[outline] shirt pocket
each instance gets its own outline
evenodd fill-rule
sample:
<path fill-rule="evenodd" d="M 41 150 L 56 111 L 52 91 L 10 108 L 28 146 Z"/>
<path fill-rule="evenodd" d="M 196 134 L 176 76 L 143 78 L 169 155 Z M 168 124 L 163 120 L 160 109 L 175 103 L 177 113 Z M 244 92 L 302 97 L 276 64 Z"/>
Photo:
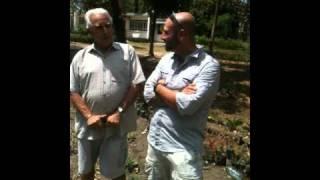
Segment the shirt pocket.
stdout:
<path fill-rule="evenodd" d="M 168 86 L 172 89 L 180 90 L 182 89 L 193 82 L 196 76 L 197 75 L 191 74 L 181 74 L 172 81 L 168 82 Z"/>
<path fill-rule="evenodd" d="M 192 84 L 197 75 L 194 73 L 190 73 L 186 74 L 182 74 L 181 76 L 181 80 L 185 85 L 185 86 L 189 84 Z"/>
<path fill-rule="evenodd" d="M 169 72 L 165 70 L 160 70 L 161 75 L 160 78 L 161 79 L 167 80 L 166 79 L 168 78 L 169 74 Z"/>
<path fill-rule="evenodd" d="M 121 78 L 116 76 L 112 76 L 111 78 L 110 89 L 109 87 L 110 93 L 110 94 L 116 97 L 117 97 L 121 98 L 125 92 L 127 88 L 127 84 L 125 80 L 123 79 L 125 78 Z"/>
<path fill-rule="evenodd" d="M 186 84 L 192 84 L 195 77 L 195 75 L 193 74 L 186 74 L 182 76 L 181 77 L 182 81 Z"/>

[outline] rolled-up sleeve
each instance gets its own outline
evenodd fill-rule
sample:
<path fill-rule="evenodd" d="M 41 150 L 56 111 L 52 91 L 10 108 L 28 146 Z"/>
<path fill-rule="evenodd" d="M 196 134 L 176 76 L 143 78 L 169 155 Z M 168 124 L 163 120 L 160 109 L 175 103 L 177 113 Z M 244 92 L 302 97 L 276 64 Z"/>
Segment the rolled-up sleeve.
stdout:
<path fill-rule="evenodd" d="M 79 94 L 80 90 L 80 83 L 79 74 L 78 59 L 80 55 L 80 52 L 78 52 L 74 57 L 70 66 L 70 92 L 78 92 Z"/>
<path fill-rule="evenodd" d="M 135 51 L 132 46 L 129 46 L 129 49 L 130 57 L 132 61 L 132 78 L 131 80 L 132 84 L 139 84 L 145 81 L 145 77 L 142 69 L 140 61 Z"/>
<path fill-rule="evenodd" d="M 195 94 L 187 94 L 180 92 L 179 91 L 176 95 L 176 99 L 178 112 L 182 115 L 191 115 L 198 111 L 199 109 L 203 104 L 205 102 L 214 100 L 215 97 L 219 87 L 220 75 L 220 66 L 218 62 L 214 61 L 207 63 L 202 69 L 199 74 L 198 77 L 195 78 L 194 82 L 196 86 L 197 89 Z"/>
<path fill-rule="evenodd" d="M 156 67 L 154 71 L 151 74 L 147 80 L 145 84 L 144 91 L 144 98 L 147 103 L 149 103 L 151 99 L 155 97 L 156 95 L 154 91 L 154 87 L 157 83 L 161 76 L 160 68 L 161 64 L 159 63 Z"/>

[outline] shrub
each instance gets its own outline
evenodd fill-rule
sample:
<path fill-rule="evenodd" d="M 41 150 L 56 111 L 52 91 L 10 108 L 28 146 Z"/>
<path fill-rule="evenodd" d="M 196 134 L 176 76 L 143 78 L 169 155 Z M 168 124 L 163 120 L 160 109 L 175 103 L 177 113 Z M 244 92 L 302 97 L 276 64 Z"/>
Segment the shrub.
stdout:
<path fill-rule="evenodd" d="M 238 119 L 226 119 L 227 121 L 226 122 L 226 126 L 232 131 L 237 129 L 237 127 L 243 124 L 242 120 Z"/>
<path fill-rule="evenodd" d="M 92 43 L 93 41 L 92 37 L 88 35 L 77 34 L 75 33 L 71 33 L 70 36 L 70 40 L 72 41 L 81 42 L 88 43 Z"/>
<path fill-rule="evenodd" d="M 228 51 L 220 49 L 215 49 L 213 55 L 218 58 L 220 59 L 224 59 L 236 61 L 250 61 L 250 54 L 241 50 L 228 50 Z"/>
<path fill-rule="evenodd" d="M 250 43 L 239 40 L 231 39 L 215 38 L 214 49 L 214 56 L 221 59 L 225 59 L 239 61 L 249 61 L 250 59 L 250 53 L 249 44 Z M 196 36 L 196 43 L 199 44 L 204 45 L 207 50 L 208 50 L 208 46 L 210 41 L 210 39 L 205 36 Z"/>
<path fill-rule="evenodd" d="M 232 25 L 234 20 L 234 16 L 229 13 L 226 13 L 219 16 L 216 28 L 216 35 L 222 37 L 226 38 L 229 37 L 234 37 L 236 36 L 236 32 L 234 32 Z"/>
<path fill-rule="evenodd" d="M 207 46 L 209 45 L 209 39 L 205 36 L 201 35 L 203 36 L 198 36 L 194 37 L 196 38 L 196 43 L 199 44 Z"/>
<path fill-rule="evenodd" d="M 249 49 L 249 44 L 248 42 L 240 41 L 242 40 L 229 39 L 215 38 L 215 46 L 222 49 L 237 50 L 243 50 L 248 51 Z"/>
<path fill-rule="evenodd" d="M 78 30 L 77 31 L 73 30 L 70 32 L 76 34 L 87 35 L 88 33 L 87 28 L 86 30 L 85 25 L 79 25 Z"/>

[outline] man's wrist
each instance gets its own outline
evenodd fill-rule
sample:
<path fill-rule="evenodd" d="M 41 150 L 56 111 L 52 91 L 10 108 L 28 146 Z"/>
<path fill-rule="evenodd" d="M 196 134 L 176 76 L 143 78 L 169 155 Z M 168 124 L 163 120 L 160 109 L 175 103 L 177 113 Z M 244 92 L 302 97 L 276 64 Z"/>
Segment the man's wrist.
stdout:
<path fill-rule="evenodd" d="M 165 85 L 161 83 L 158 83 L 155 85 L 154 92 L 158 92 L 156 91 L 158 86 L 161 85 Z"/>
<path fill-rule="evenodd" d="M 154 87 L 154 92 L 156 93 L 157 86 L 160 84 L 158 82 Z"/>
<path fill-rule="evenodd" d="M 117 108 L 117 112 L 119 112 L 121 114 L 124 110 L 122 106 L 120 106 Z"/>
<path fill-rule="evenodd" d="M 87 114 L 87 119 L 89 119 L 94 115 L 90 114 L 88 116 Z"/>

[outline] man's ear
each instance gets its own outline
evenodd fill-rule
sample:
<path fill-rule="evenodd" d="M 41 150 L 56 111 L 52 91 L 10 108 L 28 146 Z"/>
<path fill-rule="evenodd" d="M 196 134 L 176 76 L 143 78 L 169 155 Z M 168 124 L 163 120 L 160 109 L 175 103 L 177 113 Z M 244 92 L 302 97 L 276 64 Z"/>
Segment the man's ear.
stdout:
<path fill-rule="evenodd" d="M 187 31 L 185 29 L 181 29 L 178 31 L 178 35 L 180 39 L 183 38 L 185 38 L 187 35 Z"/>
<path fill-rule="evenodd" d="M 88 31 L 86 32 L 91 33 L 91 28 L 90 27 L 85 29 Z"/>

